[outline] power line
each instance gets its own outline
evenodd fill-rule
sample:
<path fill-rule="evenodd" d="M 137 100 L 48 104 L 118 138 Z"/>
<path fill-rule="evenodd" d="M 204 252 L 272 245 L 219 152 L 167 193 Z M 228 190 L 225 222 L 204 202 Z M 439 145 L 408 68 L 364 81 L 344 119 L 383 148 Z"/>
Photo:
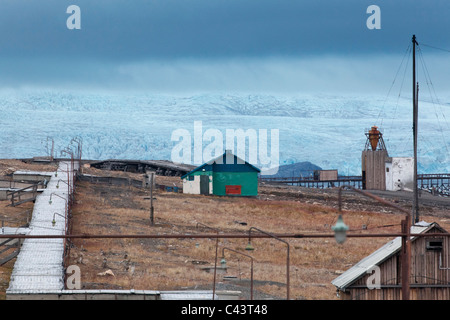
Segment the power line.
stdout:
<path fill-rule="evenodd" d="M 409 44 L 404 54 L 401 62 L 394 77 L 394 79 L 389 89 L 386 97 L 383 103 L 383 105 L 379 113 L 377 118 L 377 122 L 381 115 L 381 114 L 384 110 L 385 105 L 387 100 L 394 85 L 396 81 L 398 75 L 400 71 L 404 61 L 406 56 L 408 56 L 408 62 L 409 60 L 409 53 L 411 50 L 411 44 Z M 381 120 L 381 124 L 382 126 L 383 119 Z"/>
<path fill-rule="evenodd" d="M 422 51 L 418 45 L 418 48 L 419 56 L 421 63 L 424 72 L 425 78 L 430 95 L 431 101 L 433 105 L 435 113 L 436 118 L 438 123 L 438 128 L 440 132 L 443 142 L 448 155 L 450 153 L 447 144 L 442 128 L 437 111 L 436 107 L 430 87 L 432 88 L 437 102 L 440 105 L 433 83 L 432 83 L 430 75 L 426 64 L 423 55 Z M 444 114 L 441 108 L 441 112 L 448 129 L 449 127 Z"/>
<path fill-rule="evenodd" d="M 393 123 L 396 117 L 396 113 L 398 108 L 399 103 L 403 87 L 406 76 L 406 73 L 408 69 L 409 61 L 411 54 L 412 49 L 411 45 L 409 45 L 402 60 L 402 62 L 400 66 L 401 67 L 405 58 L 407 55 L 407 59 L 403 73 L 403 77 L 400 86 L 399 93 L 398 93 L 396 102 L 395 107 L 392 114 L 391 123 L 390 127 L 387 128 L 391 128 L 395 127 Z M 397 75 L 400 70 L 400 67 L 397 73 Z M 383 120 L 383 119 L 382 119 L 381 124 L 382 126 Z"/>
<path fill-rule="evenodd" d="M 421 43 L 421 44 L 419 45 L 428 47 L 439 50 L 446 52 L 450 52 L 450 50 L 437 47 Z"/>

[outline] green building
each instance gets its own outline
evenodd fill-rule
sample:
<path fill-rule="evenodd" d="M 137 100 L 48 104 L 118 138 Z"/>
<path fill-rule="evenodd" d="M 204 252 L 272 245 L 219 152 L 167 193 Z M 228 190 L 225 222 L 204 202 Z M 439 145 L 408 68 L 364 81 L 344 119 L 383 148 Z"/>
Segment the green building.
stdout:
<path fill-rule="evenodd" d="M 223 196 L 258 196 L 258 174 L 261 170 L 236 156 L 227 150 L 224 154 L 207 162 L 181 177 L 183 181 L 183 193 L 196 194 L 211 194 Z"/>

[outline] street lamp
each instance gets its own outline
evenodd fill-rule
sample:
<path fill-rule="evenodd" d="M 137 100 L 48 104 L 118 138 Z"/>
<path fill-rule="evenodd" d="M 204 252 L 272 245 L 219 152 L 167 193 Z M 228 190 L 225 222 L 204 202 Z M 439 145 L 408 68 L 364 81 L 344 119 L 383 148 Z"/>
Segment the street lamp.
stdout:
<path fill-rule="evenodd" d="M 290 262 L 290 256 L 289 251 L 290 253 L 290 247 L 288 242 L 279 238 L 276 236 L 255 227 L 251 227 L 249 230 L 249 234 L 248 243 L 245 249 L 248 251 L 254 250 L 253 246 L 251 244 L 251 231 L 254 230 L 258 231 L 271 237 L 277 240 L 286 244 L 287 248 L 286 275 L 287 297 L 288 301 L 290 297 L 290 278 L 289 273 L 290 266 L 289 268 Z"/>
<path fill-rule="evenodd" d="M 254 248 L 251 243 L 250 238 L 247 245 L 245 248 L 246 251 L 254 251 Z"/>
<path fill-rule="evenodd" d="M 61 155 L 64 153 L 71 156 L 71 182 L 69 179 L 69 181 L 72 185 L 72 190 L 76 189 L 75 188 L 75 184 L 74 181 L 75 177 L 74 160 L 74 155 L 73 150 L 67 147 L 61 151 Z"/>
<path fill-rule="evenodd" d="M 213 287 L 213 301 L 215 298 L 215 289 L 217 264 L 218 246 L 219 239 L 218 237 L 216 238 L 215 251 L 215 264 L 214 268 Z M 214 230 L 217 232 L 217 236 L 219 233 L 219 230 L 215 228 L 208 226 L 202 223 L 198 222 L 196 226 L 197 229 L 199 225 Z M 152 183 L 153 185 L 153 180 Z"/>
<path fill-rule="evenodd" d="M 69 207 L 67 199 L 55 193 L 51 193 L 50 196 L 49 203 L 51 206 L 52 202 L 52 196 L 54 195 L 64 200 L 65 202 L 65 210 L 66 214 L 68 213 L 69 209 Z"/>
<path fill-rule="evenodd" d="M 76 155 L 81 162 L 82 142 L 82 138 L 80 137 L 76 137 L 71 140 L 70 144 L 75 143 L 77 144 L 77 148 Z"/>
<path fill-rule="evenodd" d="M 56 222 L 55 217 L 55 215 L 57 215 L 64 218 L 65 220 L 66 218 L 66 217 L 56 212 L 53 214 L 52 226 L 55 226 Z"/>
<path fill-rule="evenodd" d="M 227 265 L 226 267 L 226 260 L 224 256 L 223 256 L 220 262 L 222 268 L 225 269 L 226 269 Z"/>
<path fill-rule="evenodd" d="M 335 234 L 335 239 L 338 244 L 341 244 L 345 242 L 347 237 L 346 233 L 349 228 L 344 222 L 342 216 L 343 215 L 339 215 L 338 219 L 336 223 L 332 228 Z"/>
<path fill-rule="evenodd" d="M 251 259 L 251 281 L 250 296 L 250 300 L 253 300 L 253 259 L 252 257 L 248 255 L 232 249 L 231 248 L 223 247 L 222 250 L 222 256 L 221 263 L 222 267 L 226 268 L 225 251 L 226 250 L 228 250 L 238 254 L 242 255 Z"/>
<path fill-rule="evenodd" d="M 73 174 L 71 180 L 70 173 L 74 174 L 73 173 L 73 171 L 71 171 L 68 163 L 64 162 L 61 164 L 65 164 L 67 170 L 60 169 L 59 171 L 67 173 L 67 182 L 63 181 L 64 182 L 68 184 L 69 196 L 70 203 L 73 204 L 73 200 L 74 192 L 75 185 L 73 179 Z M 58 183 L 56 187 L 59 188 L 59 180 Z"/>
<path fill-rule="evenodd" d="M 67 182 L 63 180 L 59 179 L 57 184 L 56 187 L 57 188 L 59 188 L 59 183 L 62 182 L 66 184 L 67 184 L 68 188 L 68 192 L 69 196 L 71 194 L 70 189 L 70 184 Z"/>

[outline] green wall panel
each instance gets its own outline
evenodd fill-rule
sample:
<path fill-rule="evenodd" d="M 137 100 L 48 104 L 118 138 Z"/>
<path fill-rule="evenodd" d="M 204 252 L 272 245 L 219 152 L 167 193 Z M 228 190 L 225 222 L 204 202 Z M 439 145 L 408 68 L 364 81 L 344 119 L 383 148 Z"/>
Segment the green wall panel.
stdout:
<path fill-rule="evenodd" d="M 213 172 L 213 194 L 218 195 L 226 195 L 226 185 L 241 185 L 241 196 L 258 196 L 258 172 Z"/>

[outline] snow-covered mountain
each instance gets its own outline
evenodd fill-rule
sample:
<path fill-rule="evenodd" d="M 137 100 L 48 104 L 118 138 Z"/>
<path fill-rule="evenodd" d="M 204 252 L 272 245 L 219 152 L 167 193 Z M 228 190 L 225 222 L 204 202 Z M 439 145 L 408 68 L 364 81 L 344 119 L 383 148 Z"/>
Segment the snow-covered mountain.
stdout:
<path fill-rule="evenodd" d="M 338 169 L 340 174 L 360 175 L 360 159 L 366 140 L 365 131 L 375 124 L 382 129 L 386 146 L 391 156 L 413 156 L 412 133 L 412 109 L 410 97 L 388 99 L 384 96 L 313 94 L 286 95 L 270 94 L 215 93 L 183 95 L 114 93 L 91 93 L 19 90 L 0 90 L 0 158 L 21 158 L 45 155 L 47 137 L 54 138 L 56 151 L 66 147 L 75 136 L 83 138 L 83 159 L 171 159 L 173 148 L 181 143 L 171 139 L 175 129 L 190 132 L 192 144 L 192 161 L 197 164 L 194 160 L 195 123 L 200 123 L 204 149 L 212 140 L 206 140 L 205 132 L 210 129 L 223 133 L 225 139 L 226 130 L 255 130 L 258 141 L 262 141 L 262 132 L 258 129 L 266 129 L 270 140 L 270 133 L 278 130 L 279 152 L 279 165 L 310 161 L 324 169 Z M 450 98 L 440 99 L 439 103 L 420 101 L 419 130 L 419 173 L 437 173 L 450 172 L 449 134 L 450 130 Z M 270 156 L 270 146 L 267 151 Z"/>

